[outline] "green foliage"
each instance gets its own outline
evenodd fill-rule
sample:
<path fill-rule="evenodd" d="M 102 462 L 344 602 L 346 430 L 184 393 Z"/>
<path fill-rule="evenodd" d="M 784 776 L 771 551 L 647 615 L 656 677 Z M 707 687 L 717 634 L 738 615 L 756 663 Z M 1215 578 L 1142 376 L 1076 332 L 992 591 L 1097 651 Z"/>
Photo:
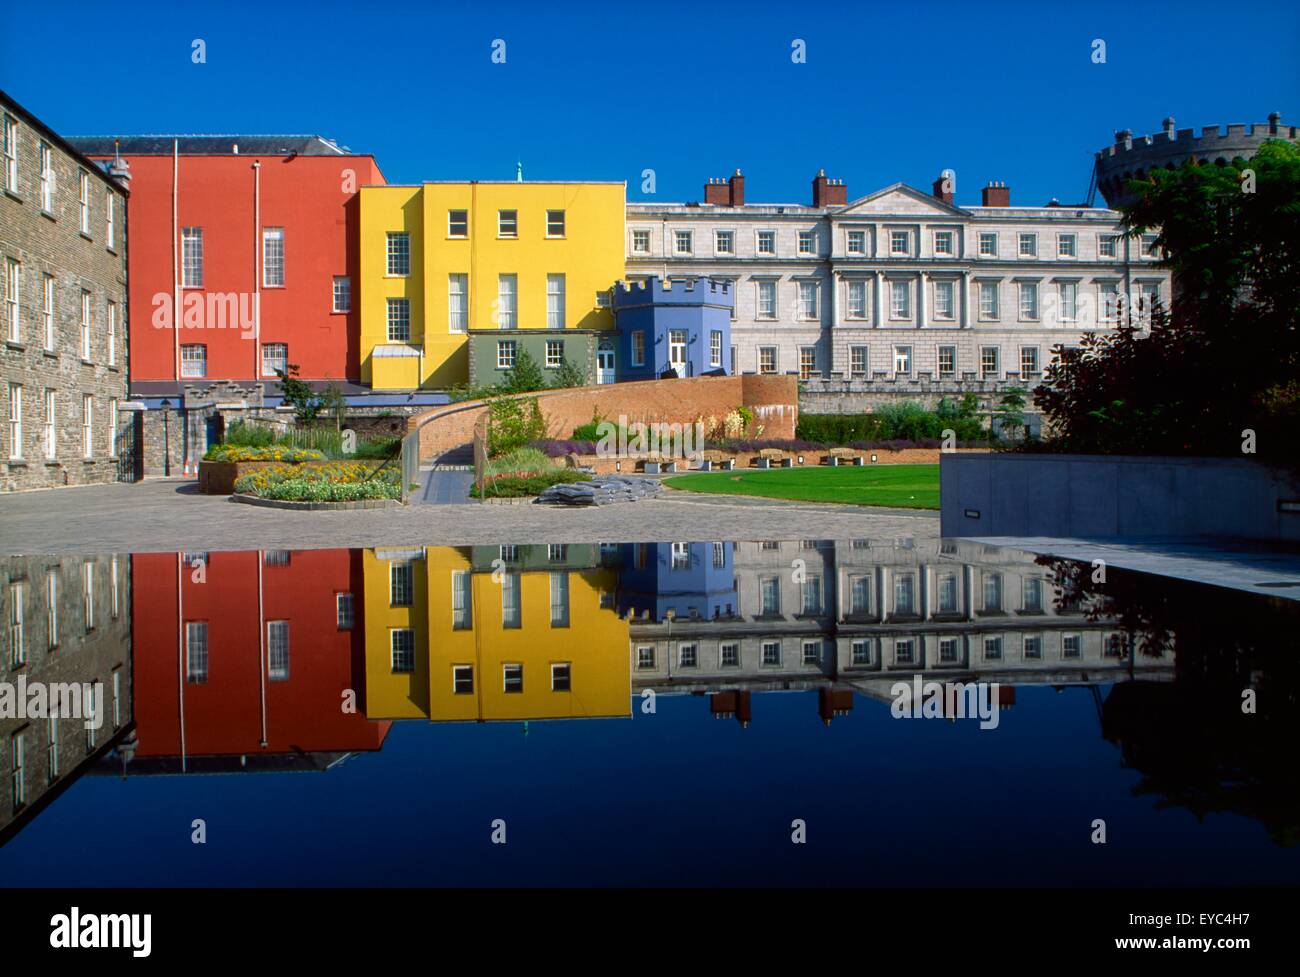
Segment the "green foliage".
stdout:
<path fill-rule="evenodd" d="M 284 401 L 293 407 L 296 420 L 300 423 L 308 423 L 315 420 L 322 408 L 322 400 L 311 388 L 307 382 L 298 379 L 299 367 L 295 364 L 287 364 L 285 370 L 276 369 L 276 374 L 279 379 Z"/>
<path fill-rule="evenodd" d="M 555 372 L 551 386 L 555 388 L 565 388 L 585 386 L 589 383 L 589 377 L 588 370 L 574 361 L 566 358 Z"/>
<path fill-rule="evenodd" d="M 338 384 L 331 380 L 321 394 L 319 398 L 321 411 L 327 416 L 334 419 L 336 430 L 341 431 L 346 418 L 347 408 L 346 397 L 342 389 Z"/>
<path fill-rule="evenodd" d="M 831 445 L 845 445 L 855 441 L 871 441 L 884 439 L 881 422 L 877 415 L 866 414 L 819 415 L 800 413 L 796 429 L 796 439 Z"/>
<path fill-rule="evenodd" d="M 453 385 L 448 391 L 449 400 L 454 403 L 475 400 L 487 400 L 501 395 L 503 391 L 499 385 L 471 385 L 467 383 Z"/>
<path fill-rule="evenodd" d="M 795 436 L 800 440 L 831 445 L 844 445 L 859 442 L 905 440 L 942 439 L 944 430 L 952 429 L 959 441 L 982 441 L 989 437 L 978 412 L 978 398 L 968 393 L 959 404 L 944 398 L 933 412 L 916 402 L 900 402 L 886 405 L 869 414 L 837 415 L 800 414 Z"/>
<path fill-rule="evenodd" d="M 261 498 L 298 501 L 354 501 L 364 499 L 401 499 L 400 472 L 395 466 L 373 467 L 350 462 L 337 462 L 328 465 L 308 467 L 289 465 L 278 465 L 241 477 L 234 485 L 236 493 L 256 495 Z"/>
<path fill-rule="evenodd" d="M 859 467 L 813 467 L 759 471 L 724 472 L 684 475 L 666 479 L 665 483 L 669 488 L 713 494 L 752 496 L 790 500 L 927 509 L 939 509 L 939 465 L 882 465 Z"/>
<path fill-rule="evenodd" d="M 527 475 L 505 475 L 485 481 L 483 494 L 490 498 L 495 497 L 508 498 L 534 496 L 555 484 L 589 481 L 591 476 L 573 469 L 556 468 L 552 471 Z M 481 497 L 477 485 L 471 489 L 470 496 L 476 498 Z"/>
<path fill-rule="evenodd" d="M 536 448 L 522 447 L 494 458 L 489 461 L 486 467 L 486 475 L 496 475 L 546 472 L 557 467 L 555 461 L 544 452 Z"/>
<path fill-rule="evenodd" d="M 514 394 L 532 392 L 545 388 L 546 384 L 542 369 L 526 348 L 521 346 L 517 352 L 514 364 L 506 373 L 500 385 L 501 393 Z"/>
<path fill-rule="evenodd" d="M 343 450 L 343 432 L 327 427 L 295 427 L 278 434 L 271 426 L 237 420 L 228 427 L 222 444 L 209 448 L 204 460 L 259 460 L 253 457 L 228 458 L 231 448 L 265 449 L 268 453 L 264 460 L 294 460 L 287 457 L 271 457 L 273 449 L 311 452 L 310 458 L 346 459 L 384 459 L 394 457 L 400 452 L 401 437 L 385 437 L 358 441 L 352 454 Z"/>
<path fill-rule="evenodd" d="M 205 461 L 228 462 L 274 461 L 290 463 L 325 460 L 325 456 L 321 451 L 276 444 L 258 447 L 222 443 L 210 446 L 203 457 Z"/>
<path fill-rule="evenodd" d="M 494 458 L 507 454 L 545 436 L 545 424 L 537 398 L 507 397 L 490 400 L 488 404 L 490 422 L 489 443 L 489 455 Z"/>
<path fill-rule="evenodd" d="M 259 425 L 247 424 L 241 420 L 237 420 L 226 428 L 223 443 L 227 445 L 246 447 L 266 447 L 276 442 L 276 435 L 271 428 Z"/>
<path fill-rule="evenodd" d="M 1025 412 L 1027 389 L 1016 386 L 1007 389 L 1000 398 L 997 410 L 994 415 L 999 435 L 1008 440 L 1016 440 L 1026 427 L 1026 419 Z"/>

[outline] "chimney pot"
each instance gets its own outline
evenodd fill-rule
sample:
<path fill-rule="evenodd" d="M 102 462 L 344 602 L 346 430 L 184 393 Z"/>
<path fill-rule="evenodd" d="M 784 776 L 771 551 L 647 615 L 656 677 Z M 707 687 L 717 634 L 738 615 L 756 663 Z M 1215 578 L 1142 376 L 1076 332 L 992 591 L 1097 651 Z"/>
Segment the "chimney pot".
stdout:
<path fill-rule="evenodd" d="M 1010 207 L 1010 192 L 1004 181 L 992 181 L 982 190 L 982 205 L 986 207 Z"/>

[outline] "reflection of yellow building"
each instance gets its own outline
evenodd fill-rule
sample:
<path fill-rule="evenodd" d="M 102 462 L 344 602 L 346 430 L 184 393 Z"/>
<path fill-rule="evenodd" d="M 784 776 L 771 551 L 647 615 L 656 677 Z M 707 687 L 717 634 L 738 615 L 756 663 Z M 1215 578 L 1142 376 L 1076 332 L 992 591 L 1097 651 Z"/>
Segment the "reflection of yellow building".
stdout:
<path fill-rule="evenodd" d="M 367 712 L 370 719 L 428 718 L 435 721 L 508 720 L 629 716 L 631 690 L 627 656 L 629 624 L 619 617 L 612 601 L 617 573 L 607 569 L 563 567 L 500 574 L 472 569 L 467 550 L 443 547 L 423 550 L 368 550 L 364 552 Z"/>

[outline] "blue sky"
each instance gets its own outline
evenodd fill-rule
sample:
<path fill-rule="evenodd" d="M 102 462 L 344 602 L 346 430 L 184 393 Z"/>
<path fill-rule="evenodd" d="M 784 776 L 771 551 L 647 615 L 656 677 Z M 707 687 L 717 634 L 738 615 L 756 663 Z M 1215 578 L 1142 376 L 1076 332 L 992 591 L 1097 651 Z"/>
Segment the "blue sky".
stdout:
<path fill-rule="evenodd" d="M 528 179 L 627 179 L 630 199 L 696 200 L 705 178 L 744 169 L 750 201 L 807 202 L 816 170 L 847 181 L 850 199 L 899 180 L 926 188 L 943 167 L 957 172 L 957 203 L 977 202 L 979 188 L 993 178 L 1010 184 L 1014 202 L 1078 201 L 1086 194 L 1094 151 L 1109 143 L 1116 128 L 1153 133 L 1171 113 L 1181 126 L 1261 121 L 1274 109 L 1292 124 L 1300 120 L 1300 19 L 1295 4 L 1251 2 L 926 3 L 528 3 L 138 3 L 111 5 L 49 1 L 39 13 L 56 27 L 57 47 L 35 43 L 28 29 L 0 33 L 0 85 L 59 132 L 109 134 L 180 132 L 317 132 L 376 155 L 388 181 L 513 178 L 518 158 Z M 657 175 L 656 197 L 641 194 L 641 172 L 650 167 Z M 207 63 L 191 63 L 191 41 L 206 41 Z M 791 41 L 806 41 L 807 63 L 791 63 Z M 1091 61 L 1092 39 L 1106 40 L 1106 64 Z M 490 62 L 495 38 L 506 41 L 506 64 Z"/>

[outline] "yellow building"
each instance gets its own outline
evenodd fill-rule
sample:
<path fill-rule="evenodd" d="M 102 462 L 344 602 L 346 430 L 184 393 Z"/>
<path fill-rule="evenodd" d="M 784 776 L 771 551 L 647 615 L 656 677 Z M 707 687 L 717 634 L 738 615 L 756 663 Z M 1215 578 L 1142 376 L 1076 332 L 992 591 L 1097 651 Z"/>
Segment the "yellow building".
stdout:
<path fill-rule="evenodd" d="M 471 330 L 613 330 L 614 324 L 606 293 L 624 274 L 624 225 L 625 185 L 621 182 L 430 182 L 417 186 L 365 186 L 360 192 L 360 348 L 362 381 L 379 390 L 447 387 L 468 380 Z"/>
<path fill-rule="evenodd" d="M 468 549 L 441 547 L 413 551 L 376 549 L 363 552 L 366 667 L 366 715 L 371 719 L 428 718 L 435 721 L 487 721 L 630 716 L 629 625 L 616 612 L 613 599 L 617 573 L 594 565 L 579 566 L 567 558 L 552 569 L 523 569 L 528 560 L 510 559 L 495 580 L 491 565 L 476 570 Z"/>

